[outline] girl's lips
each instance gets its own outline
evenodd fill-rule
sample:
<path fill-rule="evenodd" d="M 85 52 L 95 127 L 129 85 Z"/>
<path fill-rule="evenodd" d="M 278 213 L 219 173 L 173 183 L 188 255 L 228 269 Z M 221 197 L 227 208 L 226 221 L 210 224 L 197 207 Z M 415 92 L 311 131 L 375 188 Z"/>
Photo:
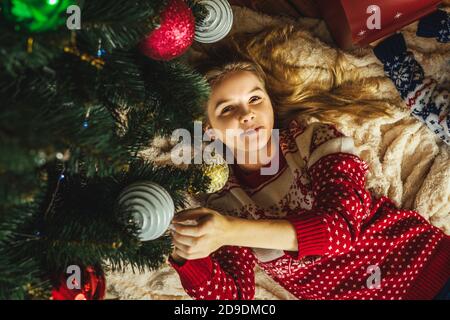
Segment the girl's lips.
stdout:
<path fill-rule="evenodd" d="M 240 137 L 251 136 L 258 133 L 259 130 L 265 128 L 262 126 L 258 126 L 260 127 L 257 127 L 253 129 L 249 129 L 242 133 Z"/>

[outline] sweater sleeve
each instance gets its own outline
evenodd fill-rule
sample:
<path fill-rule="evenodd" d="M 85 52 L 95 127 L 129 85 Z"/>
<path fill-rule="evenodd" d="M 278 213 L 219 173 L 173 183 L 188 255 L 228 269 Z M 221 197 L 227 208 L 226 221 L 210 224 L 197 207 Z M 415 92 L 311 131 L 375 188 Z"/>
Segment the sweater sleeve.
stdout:
<path fill-rule="evenodd" d="M 292 223 L 296 231 L 298 243 L 298 251 L 294 252 L 290 251 L 284 251 L 295 259 L 300 260 L 308 256 L 328 256 L 348 252 L 358 238 L 362 224 L 369 214 L 372 202 L 371 194 L 365 189 L 365 177 L 368 167 L 354 152 L 352 139 L 336 133 L 336 128 L 327 125 L 317 128 L 312 136 L 311 151 L 308 164 L 308 169 L 315 201 L 311 210 L 304 210 L 298 214 L 287 216 L 286 219 Z M 327 135 L 315 133 L 329 131 Z"/>
<path fill-rule="evenodd" d="M 413 53 L 406 51 L 406 44 L 403 35 L 399 33 L 386 39 L 377 45 L 374 49 L 374 53 L 384 65 L 385 74 L 393 81 L 402 98 L 410 110 L 412 115 L 420 121 L 426 124 L 428 128 L 447 144 L 450 144 L 449 90 L 439 85 L 435 80 L 429 77 L 425 77 L 423 69 L 419 63 L 414 58 Z"/>
<path fill-rule="evenodd" d="M 223 246 L 209 256 L 201 259 L 187 260 L 181 265 L 177 264 L 170 256 L 168 262 L 172 265 L 179 275 L 183 287 L 188 295 L 197 300 L 250 300 L 254 299 L 255 289 L 255 280 L 254 269 L 256 260 L 251 250 L 245 247 L 227 246 Z"/>

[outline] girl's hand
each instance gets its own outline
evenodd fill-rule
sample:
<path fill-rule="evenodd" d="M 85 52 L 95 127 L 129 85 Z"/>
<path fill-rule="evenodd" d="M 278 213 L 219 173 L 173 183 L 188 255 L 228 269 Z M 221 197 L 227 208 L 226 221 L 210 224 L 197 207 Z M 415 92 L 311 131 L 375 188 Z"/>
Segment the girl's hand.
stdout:
<path fill-rule="evenodd" d="M 179 265 L 183 265 L 185 262 L 187 260 L 179 256 L 176 252 L 176 249 L 175 246 L 171 254 L 172 259 Z"/>
<path fill-rule="evenodd" d="M 232 224 L 232 218 L 222 215 L 216 211 L 206 208 L 198 208 L 185 210 L 178 214 L 172 221 L 172 228 L 173 243 L 175 247 L 172 256 L 175 260 L 182 261 L 180 257 L 186 259 L 196 259 L 203 258 L 208 256 L 222 246 L 226 245 L 231 236 Z M 196 221 L 196 225 L 188 225 L 188 220 L 192 220 Z"/>

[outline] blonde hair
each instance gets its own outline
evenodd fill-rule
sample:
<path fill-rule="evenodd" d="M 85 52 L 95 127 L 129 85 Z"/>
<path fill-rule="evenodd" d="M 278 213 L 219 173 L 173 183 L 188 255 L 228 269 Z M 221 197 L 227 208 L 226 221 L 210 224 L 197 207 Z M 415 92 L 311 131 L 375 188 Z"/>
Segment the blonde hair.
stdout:
<path fill-rule="evenodd" d="M 212 88 L 218 83 L 226 76 L 232 73 L 242 71 L 248 71 L 254 73 L 263 84 L 266 85 L 266 74 L 259 64 L 252 61 L 237 60 L 239 61 L 228 62 L 220 64 L 207 65 L 203 65 L 204 70 L 198 69 L 203 75 L 210 85 Z"/>
<path fill-rule="evenodd" d="M 257 37 L 253 34 L 240 34 L 232 36 L 230 41 L 218 47 L 206 49 L 207 58 L 193 63 L 194 67 L 203 75 L 212 87 L 219 83 L 225 76 L 233 72 L 244 71 L 253 72 L 263 83 L 272 102 L 275 114 L 276 126 L 282 127 L 300 115 L 311 115 L 324 122 L 331 122 L 336 118 L 344 114 L 371 119 L 383 116 L 389 116 L 392 105 L 391 101 L 380 101 L 377 95 L 378 89 L 378 82 L 371 80 L 361 79 L 357 73 L 349 74 L 350 68 L 342 52 L 338 51 L 333 64 L 328 63 L 324 66 L 317 66 L 315 71 L 308 70 L 308 75 L 299 67 L 285 62 L 286 49 L 282 45 L 298 31 L 291 25 L 280 27 L 272 27 L 262 31 Z M 310 41 L 318 41 L 310 37 Z"/>

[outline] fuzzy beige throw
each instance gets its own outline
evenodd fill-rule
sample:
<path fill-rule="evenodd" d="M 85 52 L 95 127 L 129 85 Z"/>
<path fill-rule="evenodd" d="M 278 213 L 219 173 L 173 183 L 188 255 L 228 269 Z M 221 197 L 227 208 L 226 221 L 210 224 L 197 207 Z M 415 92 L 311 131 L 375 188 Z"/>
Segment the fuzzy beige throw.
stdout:
<path fill-rule="evenodd" d="M 450 148 L 441 142 L 422 124 L 410 116 L 391 81 L 384 76 L 382 65 L 377 60 L 370 49 L 360 49 L 340 55 L 344 82 L 346 75 L 358 74 L 362 77 L 379 84 L 379 98 L 389 100 L 394 107 L 392 117 L 380 117 L 370 121 L 361 116 L 342 116 L 333 122 L 345 134 L 353 137 L 362 158 L 370 164 L 370 170 L 367 187 L 376 195 L 386 195 L 402 207 L 416 210 L 433 224 L 450 234 Z M 299 68 L 307 81 L 312 80 L 329 81 L 336 70 L 317 68 L 318 65 L 332 65 L 338 55 L 324 22 L 316 19 L 303 18 L 296 21 L 283 17 L 270 17 L 241 7 L 233 7 L 234 15 L 234 25 L 232 33 L 243 32 L 257 32 L 268 26 L 278 27 L 283 24 L 290 24 L 294 26 L 295 31 L 286 43 L 276 44 L 284 47 L 283 61 Z M 110 273 L 107 278 L 109 296 L 121 299 L 190 299 L 183 290 L 176 272 L 167 264 L 156 271 L 149 271 L 142 274 L 134 273 L 130 270 L 125 273 Z M 409 48 L 424 68 L 426 75 L 431 75 L 441 83 L 450 83 L 450 44 L 439 44 L 434 40 L 415 37 L 416 23 L 402 29 Z M 256 266 L 256 299 L 296 299 L 271 279 L 260 269 Z M 163 153 L 159 148 L 165 145 L 164 141 L 159 140 L 149 149 L 147 155 L 161 162 L 170 160 L 166 149 Z M 316 121 L 312 118 L 303 118 L 305 122 Z M 450 2 L 446 1 L 446 11 Z"/>

